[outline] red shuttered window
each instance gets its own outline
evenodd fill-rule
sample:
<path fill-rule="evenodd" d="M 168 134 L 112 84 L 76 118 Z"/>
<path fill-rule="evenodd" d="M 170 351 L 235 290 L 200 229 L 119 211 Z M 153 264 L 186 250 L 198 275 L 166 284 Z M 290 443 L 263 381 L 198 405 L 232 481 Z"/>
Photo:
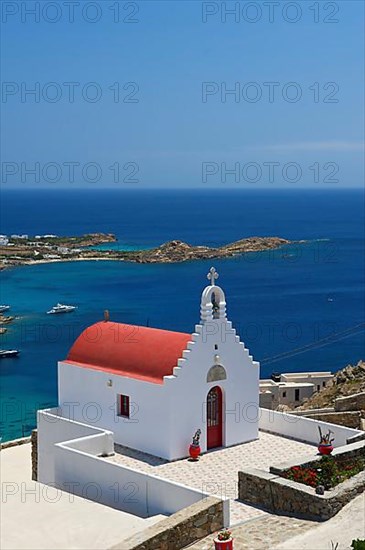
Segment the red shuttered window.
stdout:
<path fill-rule="evenodd" d="M 118 414 L 121 416 L 128 417 L 129 419 L 130 415 L 130 400 L 129 396 L 123 395 L 119 395 L 118 398 Z"/>

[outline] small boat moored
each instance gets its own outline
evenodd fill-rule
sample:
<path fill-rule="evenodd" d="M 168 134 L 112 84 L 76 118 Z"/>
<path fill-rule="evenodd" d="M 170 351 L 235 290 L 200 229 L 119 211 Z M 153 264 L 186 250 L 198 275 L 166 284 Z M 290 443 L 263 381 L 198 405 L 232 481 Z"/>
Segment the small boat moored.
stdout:
<path fill-rule="evenodd" d="M 0 350 L 0 358 L 11 358 L 16 357 L 20 354 L 19 350 Z"/>
<path fill-rule="evenodd" d="M 47 311 L 47 314 L 55 314 L 68 313 L 74 311 L 76 308 L 76 306 L 66 305 L 59 303 L 57 303 L 51 310 Z"/>
<path fill-rule="evenodd" d="M 8 305 L 0 305 L 0 313 L 2 313 L 9 310 L 10 308 L 10 306 Z"/>

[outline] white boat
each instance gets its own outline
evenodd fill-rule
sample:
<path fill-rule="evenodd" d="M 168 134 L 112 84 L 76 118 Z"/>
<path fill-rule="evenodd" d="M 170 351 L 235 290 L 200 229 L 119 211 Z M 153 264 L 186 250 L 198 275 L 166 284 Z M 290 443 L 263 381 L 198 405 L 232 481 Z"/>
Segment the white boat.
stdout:
<path fill-rule="evenodd" d="M 19 355 L 19 351 L 17 350 L 0 350 L 0 358 L 10 358 L 15 357 Z"/>
<path fill-rule="evenodd" d="M 47 311 L 47 314 L 55 314 L 68 313 L 74 311 L 76 308 L 76 306 L 66 305 L 59 303 L 57 303 L 51 310 Z"/>
<path fill-rule="evenodd" d="M 10 308 L 10 306 L 8 305 L 0 305 L 0 313 L 2 313 L 9 310 Z"/>

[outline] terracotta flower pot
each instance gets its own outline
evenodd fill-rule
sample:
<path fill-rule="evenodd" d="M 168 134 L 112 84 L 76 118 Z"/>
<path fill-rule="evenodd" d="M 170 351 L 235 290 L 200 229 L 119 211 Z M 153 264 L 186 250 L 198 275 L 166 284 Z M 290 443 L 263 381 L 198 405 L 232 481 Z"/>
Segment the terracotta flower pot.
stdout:
<path fill-rule="evenodd" d="M 222 540 L 214 539 L 215 549 L 216 550 L 233 550 L 233 538 L 231 538 L 227 540 Z"/>
<path fill-rule="evenodd" d="M 333 450 L 333 448 L 332 444 L 321 444 L 318 446 L 318 450 L 321 455 L 330 455 Z"/>
<path fill-rule="evenodd" d="M 189 448 L 189 452 L 190 456 L 193 460 L 197 460 L 201 452 L 201 449 L 199 445 L 195 445 L 191 444 Z"/>

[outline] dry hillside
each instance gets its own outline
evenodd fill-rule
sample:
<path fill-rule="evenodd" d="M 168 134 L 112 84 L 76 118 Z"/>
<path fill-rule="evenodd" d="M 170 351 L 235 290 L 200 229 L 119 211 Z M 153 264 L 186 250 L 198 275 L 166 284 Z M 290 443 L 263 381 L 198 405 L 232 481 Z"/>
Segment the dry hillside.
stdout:
<path fill-rule="evenodd" d="M 320 391 L 304 402 L 302 406 L 297 408 L 299 410 L 332 407 L 336 398 L 351 395 L 365 391 L 365 362 L 361 360 L 355 365 L 349 365 L 337 372 L 334 378 L 333 385 Z"/>

